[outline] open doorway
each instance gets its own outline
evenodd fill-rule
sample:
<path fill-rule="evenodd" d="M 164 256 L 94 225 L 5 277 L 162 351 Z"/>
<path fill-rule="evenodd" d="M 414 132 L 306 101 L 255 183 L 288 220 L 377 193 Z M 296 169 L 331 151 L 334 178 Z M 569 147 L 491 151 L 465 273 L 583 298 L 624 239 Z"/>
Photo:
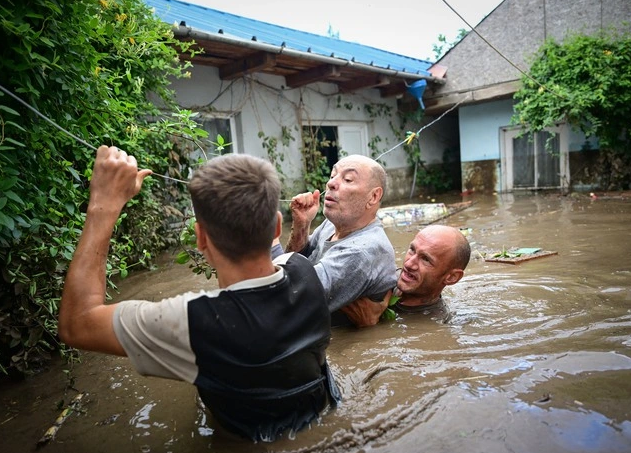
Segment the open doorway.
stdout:
<path fill-rule="evenodd" d="M 367 126 L 363 123 L 346 123 L 342 125 L 334 123 L 322 123 L 317 126 L 303 126 L 302 133 L 303 147 L 302 151 L 304 162 L 304 180 L 306 188 L 311 191 L 316 189 L 322 190 L 329 178 L 334 165 L 345 156 L 355 154 L 368 155 L 367 138 Z"/>
<path fill-rule="evenodd" d="M 312 152 L 318 152 L 326 161 L 327 166 L 330 171 L 339 159 L 338 132 L 336 126 L 303 126 L 303 140 L 304 146 Z M 314 156 L 316 159 L 318 156 Z"/>
<path fill-rule="evenodd" d="M 345 122 L 341 124 L 329 122 L 324 122 L 316 126 L 309 125 L 303 127 L 303 146 L 310 151 L 317 150 L 322 157 L 326 159 L 328 168 L 331 169 L 339 159 L 347 155 L 358 154 L 370 157 L 368 145 L 367 124 L 358 122 Z"/>

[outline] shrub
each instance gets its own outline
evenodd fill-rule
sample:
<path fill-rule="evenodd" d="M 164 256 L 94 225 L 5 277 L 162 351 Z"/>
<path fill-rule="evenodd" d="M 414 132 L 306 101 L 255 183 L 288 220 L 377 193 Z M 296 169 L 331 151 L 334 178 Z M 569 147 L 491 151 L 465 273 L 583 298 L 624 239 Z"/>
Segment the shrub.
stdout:
<path fill-rule="evenodd" d="M 0 84 L 64 128 L 92 145 L 114 144 L 134 155 L 140 166 L 160 174 L 175 173 L 185 160 L 169 138 L 174 131 L 180 136 L 197 134 L 189 112 L 178 112 L 169 84 L 170 78 L 186 76 L 187 64 L 180 62 L 178 54 L 190 52 L 192 43 L 182 43 L 174 39 L 170 26 L 158 20 L 141 0 L 113 0 L 61 2 L 51 0 L 9 1 L 0 6 L 0 42 Z M 28 373 L 44 363 L 50 352 L 58 348 L 56 320 L 63 279 L 83 225 L 90 177 L 95 152 L 45 121 L 4 93 L 0 93 L 0 263 L 2 274 L 0 293 L 0 369 Z M 111 254 L 107 268 L 109 284 L 114 275 L 125 276 L 130 266 L 143 262 L 175 240 L 165 225 L 167 214 L 177 213 L 177 209 L 165 210 L 165 199 L 181 199 L 182 187 L 150 177 L 139 196 L 132 201 L 118 223 L 111 242 Z M 164 117 L 168 111 L 176 112 L 174 116 Z"/>

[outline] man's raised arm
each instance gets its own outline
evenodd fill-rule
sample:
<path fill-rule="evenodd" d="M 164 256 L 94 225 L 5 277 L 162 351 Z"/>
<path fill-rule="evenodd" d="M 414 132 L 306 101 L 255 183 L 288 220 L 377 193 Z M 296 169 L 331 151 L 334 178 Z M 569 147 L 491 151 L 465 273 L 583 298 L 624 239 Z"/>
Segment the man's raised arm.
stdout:
<path fill-rule="evenodd" d="M 121 355 L 126 355 L 114 333 L 112 317 L 116 305 L 105 305 L 106 289 L 106 265 L 110 239 L 115 224 L 125 204 L 139 192 L 145 177 L 151 174 L 151 170 L 138 170 L 135 158 L 114 147 L 101 146 L 98 150 L 90 186 L 90 195 L 85 224 L 65 280 L 59 315 L 59 336 L 64 343 L 77 348 Z"/>
<path fill-rule="evenodd" d="M 301 252 L 306 246 L 308 241 L 311 223 L 317 214 L 319 207 L 320 191 L 316 189 L 313 193 L 307 192 L 293 197 L 290 206 L 292 214 L 292 225 L 289 238 L 285 248 L 285 252 Z"/>

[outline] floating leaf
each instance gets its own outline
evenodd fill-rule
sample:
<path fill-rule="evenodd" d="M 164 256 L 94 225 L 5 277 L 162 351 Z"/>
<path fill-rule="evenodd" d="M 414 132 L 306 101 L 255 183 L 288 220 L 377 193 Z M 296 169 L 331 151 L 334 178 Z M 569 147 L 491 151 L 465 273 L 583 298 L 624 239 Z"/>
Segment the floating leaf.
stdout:
<path fill-rule="evenodd" d="M 396 312 L 390 308 L 387 308 L 383 313 L 381 316 L 384 320 L 392 320 L 396 319 Z"/>
<path fill-rule="evenodd" d="M 176 257 L 176 263 L 180 264 L 184 264 L 188 262 L 191 258 L 189 254 L 185 251 L 181 251 Z"/>

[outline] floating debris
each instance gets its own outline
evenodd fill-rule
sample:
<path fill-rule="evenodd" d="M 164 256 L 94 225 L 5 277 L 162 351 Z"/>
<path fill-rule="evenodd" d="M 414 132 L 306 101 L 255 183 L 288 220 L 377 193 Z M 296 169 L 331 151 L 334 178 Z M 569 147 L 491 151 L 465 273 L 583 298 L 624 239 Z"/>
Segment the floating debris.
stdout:
<path fill-rule="evenodd" d="M 378 209 L 377 216 L 381 221 L 384 227 L 397 227 L 406 226 L 414 224 L 423 225 L 428 225 L 438 221 L 463 210 L 470 206 L 474 201 L 469 201 L 465 202 L 445 205 L 444 203 L 434 203 L 412 204 L 399 205 Z"/>
<path fill-rule="evenodd" d="M 68 417 L 72 412 L 79 409 L 82 400 L 86 393 L 80 393 L 75 396 L 68 406 L 62 411 L 53 424 L 45 433 L 40 439 L 37 443 L 37 449 L 43 446 L 55 438 L 56 435 L 61 426 Z"/>
<path fill-rule="evenodd" d="M 542 397 L 539 399 L 535 401 L 535 403 L 540 404 L 542 404 L 547 403 L 551 401 L 551 395 L 548 393 L 544 393 Z"/>
<path fill-rule="evenodd" d="M 484 257 L 485 262 L 496 262 L 510 264 L 518 264 L 522 262 L 553 255 L 558 255 L 558 251 L 549 251 L 536 247 L 527 247 L 523 248 L 513 248 L 506 250 L 504 249 L 500 252 L 493 254 L 486 254 Z"/>

